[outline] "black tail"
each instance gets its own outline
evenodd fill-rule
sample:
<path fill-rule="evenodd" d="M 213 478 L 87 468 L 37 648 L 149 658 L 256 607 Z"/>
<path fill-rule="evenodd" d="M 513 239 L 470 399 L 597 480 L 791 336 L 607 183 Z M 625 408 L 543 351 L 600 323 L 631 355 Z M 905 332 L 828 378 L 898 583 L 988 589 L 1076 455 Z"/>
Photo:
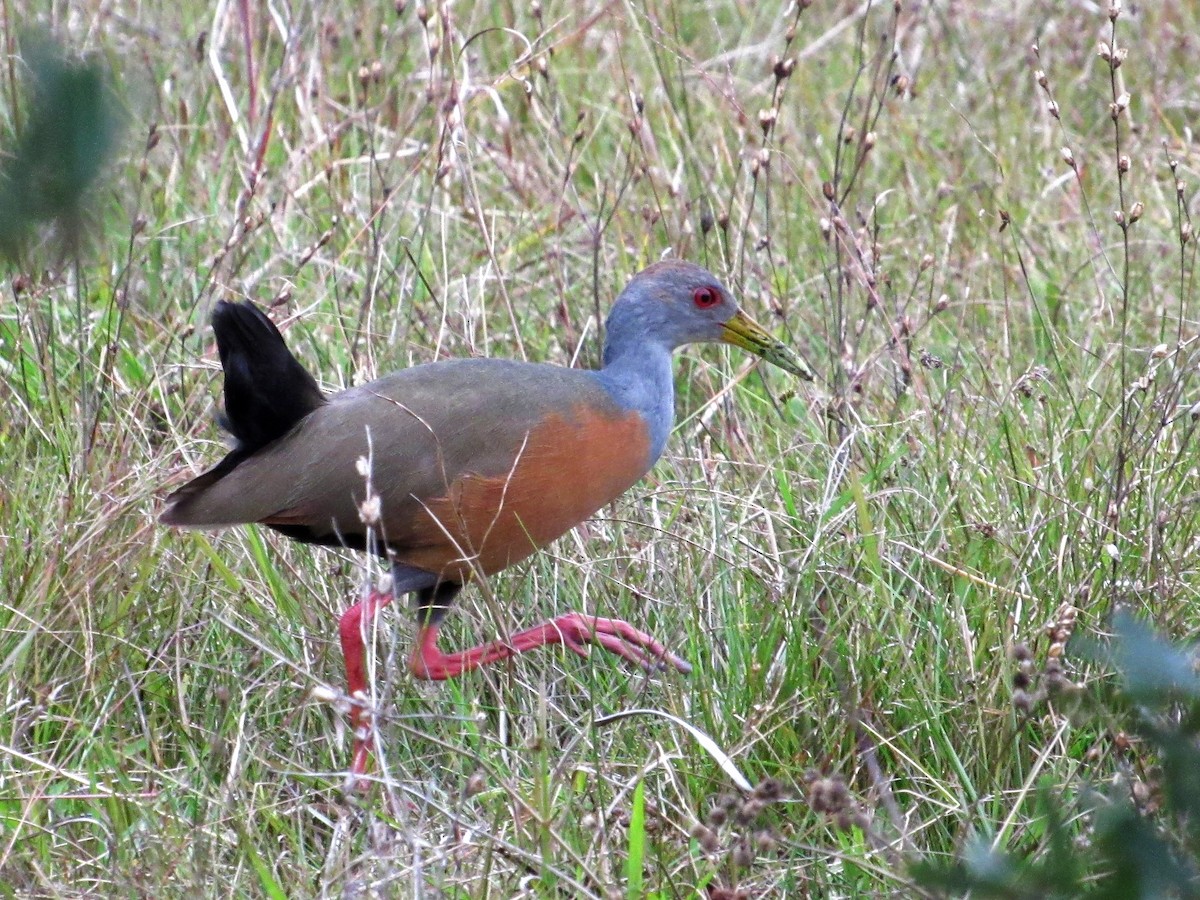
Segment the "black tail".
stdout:
<path fill-rule="evenodd" d="M 326 401 L 315 380 L 289 351 L 281 334 L 269 318 L 251 302 L 236 304 L 222 301 L 216 306 L 212 321 L 224 374 L 225 413 L 222 424 L 237 439 L 236 453 L 240 459 L 285 435 L 302 419 Z"/>

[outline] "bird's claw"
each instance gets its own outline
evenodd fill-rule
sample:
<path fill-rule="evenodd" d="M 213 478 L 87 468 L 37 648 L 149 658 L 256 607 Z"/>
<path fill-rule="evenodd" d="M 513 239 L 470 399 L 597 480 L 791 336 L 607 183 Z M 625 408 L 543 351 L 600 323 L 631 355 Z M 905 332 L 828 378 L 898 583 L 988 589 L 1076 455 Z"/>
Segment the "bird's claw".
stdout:
<path fill-rule="evenodd" d="M 586 616 L 578 613 L 572 613 L 554 620 L 554 625 L 561 636 L 562 643 L 569 649 L 586 658 L 589 654 L 586 643 L 594 643 L 648 671 L 662 670 L 668 664 L 684 674 L 690 673 L 692 666 L 680 657 L 668 651 L 666 647 L 648 634 L 639 630 L 622 620 Z"/>

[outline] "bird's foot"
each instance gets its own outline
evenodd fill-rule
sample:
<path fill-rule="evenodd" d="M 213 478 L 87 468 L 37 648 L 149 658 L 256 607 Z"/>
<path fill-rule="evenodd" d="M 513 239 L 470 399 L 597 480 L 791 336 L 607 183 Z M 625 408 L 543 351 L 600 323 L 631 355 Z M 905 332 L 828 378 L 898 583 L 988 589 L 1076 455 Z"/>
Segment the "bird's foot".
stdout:
<path fill-rule="evenodd" d="M 647 670 L 663 669 L 668 664 L 683 674 L 690 674 L 692 667 L 688 662 L 670 651 L 661 643 L 647 633 L 637 629 L 626 621 L 590 616 L 579 613 L 570 613 L 554 619 L 545 626 L 557 631 L 564 646 L 585 658 L 590 654 L 587 644 L 593 643 Z M 518 636 L 514 636 L 514 644 Z"/>

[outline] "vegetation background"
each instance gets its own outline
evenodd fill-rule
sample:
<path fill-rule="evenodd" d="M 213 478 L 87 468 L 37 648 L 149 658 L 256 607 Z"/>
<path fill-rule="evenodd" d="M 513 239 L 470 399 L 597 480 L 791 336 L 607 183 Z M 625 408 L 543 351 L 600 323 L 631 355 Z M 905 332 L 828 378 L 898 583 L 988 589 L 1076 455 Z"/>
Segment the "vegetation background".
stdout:
<path fill-rule="evenodd" d="M 1197 295 L 1191 213 L 1197 194 L 1200 6 L 1180 0 L 1111 8 L 1104 2 L 677 2 L 383 3 L 4 0 L 0 5 L 0 116 L 12 136 L 32 120 L 30 49 L 46 33 L 112 76 L 82 159 L 99 162 L 119 120 L 125 132 L 85 213 L 51 211 L 5 247 L 0 322 L 0 891 L 8 896 L 916 896 L 911 867 L 982 845 L 1036 859 L 1049 845 L 1037 789 L 1108 783 L 1150 815 L 1158 808 L 1154 758 L 1111 717 L 1076 714 L 1105 673 L 1070 652 L 1072 635 L 1104 636 L 1116 607 L 1128 607 L 1177 637 L 1197 629 Z M 569 608 L 632 619 L 696 664 L 692 677 L 639 674 L 609 656 L 538 652 L 448 684 L 416 684 L 402 670 L 413 626 L 403 613 L 382 616 L 375 677 L 386 728 L 377 790 L 360 797 L 342 791 L 348 744 L 342 710 L 313 690 L 343 683 L 335 619 L 379 571 L 357 556 L 295 546 L 254 528 L 213 535 L 169 532 L 154 523 L 165 492 L 220 457 L 218 365 L 206 318 L 218 298 L 251 299 L 270 308 L 298 356 L 332 389 L 440 356 L 488 355 L 593 365 L 605 308 L 632 272 L 668 252 L 719 272 L 754 316 L 789 338 L 823 376 L 812 388 L 719 349 L 687 349 L 678 361 L 679 422 L 662 463 L 625 498 L 524 566 L 465 592 L 448 625 L 447 647 L 497 636 Z M 1087 842 L 1091 817 L 1081 805 L 1066 815 L 1073 839 Z M 728 764 L 759 786 L 750 796 L 735 791 Z M 716 753 L 667 715 L 706 733 Z"/>

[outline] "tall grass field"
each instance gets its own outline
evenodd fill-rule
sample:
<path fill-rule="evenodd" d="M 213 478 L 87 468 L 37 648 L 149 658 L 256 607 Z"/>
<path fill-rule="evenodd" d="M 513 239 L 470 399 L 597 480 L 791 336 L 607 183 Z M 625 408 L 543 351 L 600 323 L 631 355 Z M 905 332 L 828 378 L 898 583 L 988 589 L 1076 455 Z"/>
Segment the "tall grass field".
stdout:
<path fill-rule="evenodd" d="M 600 0 L 330 2 L 2 0 L 0 13 L 0 199 L 71 180 L 31 133 L 80 128 L 80 193 L 47 210 L 0 203 L 0 837 L 0 897 L 825 898 L 942 896 L 916 872 L 985 849 L 1036 862 L 1053 848 L 1041 795 L 1060 796 L 1071 841 L 1089 842 L 1088 789 L 1118 789 L 1155 814 L 1157 757 L 1127 733 L 1120 708 L 1094 712 L 1111 672 L 1074 648 L 1106 640 L 1118 609 L 1185 643 L 1200 629 L 1200 290 L 1192 215 L 1200 195 L 1200 5 L 1182 0 L 1115 2 Z M 486 356 L 597 366 L 606 311 L 632 274 L 665 255 L 695 260 L 720 276 L 749 314 L 803 355 L 819 375 L 811 385 L 729 348 L 687 347 L 676 358 L 677 421 L 662 461 L 631 491 L 532 559 L 463 592 L 444 628 L 448 651 L 502 637 L 570 609 L 628 620 L 694 664 L 692 675 L 635 670 L 613 655 L 545 648 L 442 684 L 413 680 L 406 668 L 416 624 L 401 604 L 379 616 L 370 663 L 381 737 L 369 791 L 346 790 L 350 743 L 337 617 L 386 573 L 377 559 L 291 543 L 266 528 L 184 533 L 156 523 L 167 494 L 223 456 L 220 364 L 208 320 L 218 300 L 253 300 L 269 312 L 297 356 L 329 391 L 433 359 Z M 43 115 L 39 64 L 69 73 L 68 114 Z"/>

